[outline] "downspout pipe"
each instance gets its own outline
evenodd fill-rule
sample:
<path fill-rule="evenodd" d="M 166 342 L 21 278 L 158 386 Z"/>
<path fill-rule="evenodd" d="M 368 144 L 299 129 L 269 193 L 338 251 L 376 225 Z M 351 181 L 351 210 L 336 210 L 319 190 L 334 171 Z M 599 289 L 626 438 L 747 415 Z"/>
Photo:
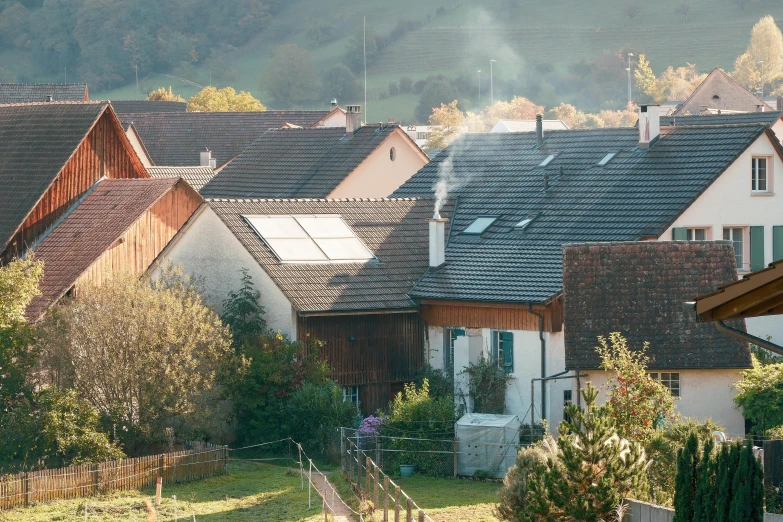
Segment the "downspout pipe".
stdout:
<path fill-rule="evenodd" d="M 541 347 L 541 377 L 542 379 L 546 378 L 546 342 L 544 336 L 544 315 L 533 310 L 532 305 L 528 302 L 528 311 L 533 315 L 539 318 L 539 336 Z M 541 401 L 541 411 L 542 419 L 546 419 L 546 402 L 547 396 L 545 383 L 542 382 Z M 531 405 L 534 397 L 531 394 Z"/>
<path fill-rule="evenodd" d="M 783 356 L 783 347 L 761 338 L 752 335 L 729 326 L 722 321 L 724 320 L 716 320 L 715 324 L 718 330 L 725 334 L 732 336 L 745 342 L 751 343 L 768 350 L 778 355 Z"/>

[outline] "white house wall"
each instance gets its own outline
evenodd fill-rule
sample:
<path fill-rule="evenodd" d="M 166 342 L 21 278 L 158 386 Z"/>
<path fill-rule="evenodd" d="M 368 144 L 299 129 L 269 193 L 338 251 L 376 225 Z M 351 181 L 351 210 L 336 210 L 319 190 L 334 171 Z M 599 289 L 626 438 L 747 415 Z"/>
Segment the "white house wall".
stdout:
<path fill-rule="evenodd" d="M 722 426 L 728 435 L 743 437 L 745 433 L 743 416 L 740 410 L 735 405 L 733 400 L 737 393 L 732 385 L 741 379 L 741 370 L 711 370 L 666 370 L 680 373 L 680 399 L 675 401 L 676 411 L 685 417 L 693 418 L 703 421 L 710 418 Z M 598 400 L 599 404 L 606 401 L 606 386 L 610 372 L 594 370 L 581 372 L 589 377 L 581 379 L 581 384 L 584 389 L 589 380 L 600 390 Z M 574 401 L 576 401 L 576 384 L 573 382 L 574 390 Z"/>
<path fill-rule="evenodd" d="M 169 261 L 183 267 L 184 272 L 201 280 L 205 300 L 219 310 L 228 293 L 240 287 L 243 268 L 247 268 L 254 284 L 261 294 L 261 303 L 265 310 L 266 321 L 269 327 L 286 335 L 292 340 L 296 340 L 296 312 L 288 299 L 274 282 L 208 205 L 203 204 L 193 221 L 176 236 L 159 257 L 152 275 L 156 275 L 160 266 Z"/>
<path fill-rule="evenodd" d="M 677 227 L 694 228 L 707 228 L 707 240 L 721 240 L 723 226 L 742 227 L 764 225 L 765 266 L 773 261 L 773 226 L 783 225 L 783 164 L 767 134 L 762 134 L 662 235 L 657 240 L 672 241 L 672 229 Z M 751 165 L 753 156 L 767 156 L 772 158 L 771 193 L 758 195 L 751 192 Z M 783 319 L 779 315 L 768 318 L 751 319 L 746 322 L 749 333 L 765 338 L 769 335 L 774 343 L 783 344 Z M 744 237 L 744 272 L 749 271 L 750 251 L 749 235 L 746 230 Z"/>

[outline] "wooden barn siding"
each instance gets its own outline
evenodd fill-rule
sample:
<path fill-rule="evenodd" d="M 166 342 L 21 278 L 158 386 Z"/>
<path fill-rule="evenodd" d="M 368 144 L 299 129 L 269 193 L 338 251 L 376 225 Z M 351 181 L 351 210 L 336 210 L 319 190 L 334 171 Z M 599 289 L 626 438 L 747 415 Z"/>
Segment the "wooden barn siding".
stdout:
<path fill-rule="evenodd" d="M 317 339 L 324 343 L 319 355 L 328 362 L 333 371 L 333 377 L 342 386 L 361 386 L 362 395 L 369 394 L 372 403 L 382 403 L 384 408 L 388 402 L 389 384 L 412 380 L 416 370 L 424 364 L 424 335 L 423 324 L 418 313 L 383 314 L 298 317 L 297 327 L 299 339 Z M 374 385 L 377 389 L 372 390 L 364 385 Z M 362 398 L 363 406 L 367 405 L 367 398 Z M 348 341 L 349 337 L 354 337 L 356 341 Z"/>
<path fill-rule="evenodd" d="M 522 330 L 539 331 L 539 318 L 531 313 L 525 307 L 503 307 L 502 305 L 478 306 L 455 304 L 423 304 L 421 313 L 425 324 L 432 326 L 456 326 L 470 328 L 490 328 L 512 330 Z M 558 298 L 554 300 L 543 309 L 534 307 L 534 311 L 544 314 L 544 330 L 548 332 L 561 332 L 563 321 L 563 314 L 562 299 Z"/>
<path fill-rule="evenodd" d="M 77 280 L 76 287 L 89 281 L 100 284 L 104 277 L 117 273 L 130 273 L 141 276 L 200 205 L 201 198 L 181 180 L 133 224 L 114 245 L 103 253 Z"/>
<path fill-rule="evenodd" d="M 117 179 L 149 177 L 145 169 L 132 150 L 124 133 L 117 135 L 119 126 L 110 112 L 106 110 L 63 168 L 58 177 L 45 193 L 9 243 L 9 246 L 3 254 L 2 259 L 7 260 L 23 251 L 26 246 L 31 244 L 74 204 L 84 193 L 102 177 Z"/>

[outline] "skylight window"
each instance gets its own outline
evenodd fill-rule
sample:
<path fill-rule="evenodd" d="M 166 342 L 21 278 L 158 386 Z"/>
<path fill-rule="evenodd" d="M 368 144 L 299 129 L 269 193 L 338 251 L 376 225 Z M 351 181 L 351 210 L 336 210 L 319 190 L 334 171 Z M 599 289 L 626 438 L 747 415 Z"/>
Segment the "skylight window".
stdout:
<path fill-rule="evenodd" d="M 615 152 L 610 152 L 612 153 L 608 153 L 598 162 L 597 166 L 605 166 L 618 154 Z"/>
<path fill-rule="evenodd" d="M 467 227 L 463 230 L 463 234 L 471 234 L 475 235 L 482 234 L 498 217 L 478 217 Z"/>
<path fill-rule="evenodd" d="M 534 221 L 537 216 L 536 214 L 531 214 L 526 217 L 514 225 L 514 230 L 520 231 L 524 230 Z"/>
<path fill-rule="evenodd" d="M 342 219 L 334 215 L 308 215 L 304 216 L 242 216 L 272 250 L 281 262 L 300 263 L 319 263 L 336 262 L 347 263 L 358 262 L 363 263 L 374 259 L 373 255 Z"/>
<path fill-rule="evenodd" d="M 553 153 L 552 155 L 550 155 L 546 158 L 540 163 L 539 167 L 545 167 L 549 165 L 555 158 L 556 157 Z"/>

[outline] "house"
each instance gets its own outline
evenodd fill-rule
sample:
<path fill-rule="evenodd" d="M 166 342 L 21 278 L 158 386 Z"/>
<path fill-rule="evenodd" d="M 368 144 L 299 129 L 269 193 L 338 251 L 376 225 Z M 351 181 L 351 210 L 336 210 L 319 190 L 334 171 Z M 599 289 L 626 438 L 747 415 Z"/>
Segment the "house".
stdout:
<path fill-rule="evenodd" d="M 361 126 L 360 121 L 361 114 L 359 106 L 348 106 L 349 122 L 345 128 L 271 129 L 261 135 L 213 178 L 200 192 L 207 198 L 376 198 L 388 196 L 429 161 L 427 157 L 399 126 L 382 124 Z"/>
<path fill-rule="evenodd" d="M 430 126 L 424 125 L 408 125 L 405 129 L 406 134 L 415 142 L 417 146 L 423 149 L 426 145 L 427 141 L 430 136 L 432 131 Z"/>
<path fill-rule="evenodd" d="M 218 171 L 228 163 L 265 131 L 290 124 L 303 127 L 332 125 L 340 121 L 340 108 L 329 111 L 275 111 L 271 110 L 255 112 L 162 112 L 122 113 L 121 120 L 127 124 L 133 124 L 133 128 L 146 149 L 154 166 L 188 166 L 199 165 L 200 152 L 207 148 L 212 150 Z"/>
<path fill-rule="evenodd" d="M 490 131 L 491 133 L 504 132 L 532 132 L 536 130 L 536 120 L 506 120 L 500 119 Z M 556 130 L 564 130 L 569 128 L 567 124 L 561 120 L 543 120 L 543 131 Z"/>
<path fill-rule="evenodd" d="M 159 112 L 175 112 L 184 113 L 187 109 L 187 102 L 156 100 L 115 100 L 111 102 L 116 114 L 122 119 L 123 115 L 128 114 L 158 113 Z"/>
<path fill-rule="evenodd" d="M 34 103 L 53 102 L 76 102 L 89 100 L 88 91 L 87 83 L 46 83 L 36 84 L 14 83 L 0 83 L 0 104 Z"/>
<path fill-rule="evenodd" d="M 202 197 L 184 181 L 178 178 L 156 179 L 100 179 L 55 226 L 31 246 L 36 259 L 44 262 L 44 274 L 40 284 L 41 294 L 33 299 L 25 312 L 32 322 L 42 317 L 48 307 L 56 303 L 64 296 L 76 296 L 80 285 L 88 282 L 99 283 L 108 277 L 124 273 L 142 275 L 202 202 Z"/>
<path fill-rule="evenodd" d="M 198 192 L 214 177 L 215 173 L 211 166 L 208 165 L 204 166 L 180 167 L 147 167 L 148 174 L 153 178 L 183 178 L 192 188 Z"/>
<path fill-rule="evenodd" d="M 218 308 L 231 290 L 239 288 L 242 269 L 247 269 L 260 293 L 269 327 L 295 340 L 319 339 L 325 343 L 318 353 L 332 366 L 334 379 L 344 388 L 346 398 L 359 403 L 365 415 L 387 406 L 388 402 L 425 362 L 424 343 L 425 329 L 416 305 L 406 293 L 427 269 L 428 230 L 433 201 L 426 199 L 307 199 L 285 200 L 242 199 L 207 199 L 191 220 L 164 250 L 157 263 L 173 262 L 195 277 L 203 276 L 203 296 Z M 445 206 L 443 214 L 450 217 L 451 204 Z"/>
<path fill-rule="evenodd" d="M 783 111 L 777 110 L 775 111 L 755 112 L 741 113 L 733 112 L 729 113 L 715 112 L 706 112 L 700 115 L 661 116 L 661 126 L 722 125 L 757 123 L 769 126 L 779 140 L 783 140 Z"/>
<path fill-rule="evenodd" d="M 480 134 L 464 134 L 395 192 L 392 197 L 420 197 L 446 194 L 456 202 L 442 262 L 420 279 L 408 294 L 420 304 L 427 331 L 429 362 L 437 367 L 453 368 L 455 374 L 482 354 L 501 363 L 512 378 L 506 393 L 507 412 L 529 418 L 532 411 L 556 427 L 562 417 L 562 394 L 571 388 L 566 378 L 541 382 L 533 379 L 575 376 L 566 370 L 563 329 L 562 246 L 567 243 L 605 241 L 732 240 L 740 273 L 772 260 L 777 249 L 773 227 L 783 225 L 783 207 L 773 189 L 783 182 L 782 145 L 769 126 L 756 123 L 727 125 L 661 126 L 657 106 L 641 106 L 639 128 L 616 128 Z M 779 333 L 749 319 L 747 330 L 775 336 Z"/>
<path fill-rule="evenodd" d="M 601 359 L 596 350 L 598 336 L 607 336 L 612 332 L 620 332 L 634 349 L 649 341 L 648 373 L 663 383 L 677 399 L 675 406 L 679 414 L 703 421 L 710 418 L 723 426 L 725 433 L 742 436 L 745 432 L 745 422 L 742 414 L 732 401 L 737 392 L 732 385 L 742 379 L 741 371 L 752 366 L 748 342 L 724 335 L 711 324 L 699 322 L 694 314 L 684 308 L 682 304 L 697 295 L 716 290 L 720 286 L 737 281 L 737 268 L 732 244 L 727 241 L 648 241 L 642 242 L 588 243 L 571 244 L 563 246 L 563 281 L 566 370 L 581 377 L 571 381 L 573 389 L 564 391 L 563 402 L 579 400 L 579 389 L 589 380 L 600 390 L 599 402 L 605 400 L 605 384 L 612 374 L 601 369 Z M 744 320 L 733 325 L 744 332 Z"/>
<path fill-rule="evenodd" d="M 6 261 L 12 257 L 21 254 L 60 219 L 99 179 L 147 178 L 148 174 L 133 149 L 110 105 L 104 102 L 60 103 L 59 102 L 6 105 L 0 106 L 0 154 L 3 159 L 0 165 L 0 260 Z"/>
<path fill-rule="evenodd" d="M 154 165 L 154 163 L 149 153 L 134 126 L 133 123 L 123 121 L 121 123 L 127 137 L 142 164 L 146 167 L 150 167 Z"/>
<path fill-rule="evenodd" d="M 709 111 L 763 112 L 774 109 L 738 83 L 721 69 L 716 67 L 691 94 L 671 115 L 675 116 L 684 115 L 699 115 Z"/>

